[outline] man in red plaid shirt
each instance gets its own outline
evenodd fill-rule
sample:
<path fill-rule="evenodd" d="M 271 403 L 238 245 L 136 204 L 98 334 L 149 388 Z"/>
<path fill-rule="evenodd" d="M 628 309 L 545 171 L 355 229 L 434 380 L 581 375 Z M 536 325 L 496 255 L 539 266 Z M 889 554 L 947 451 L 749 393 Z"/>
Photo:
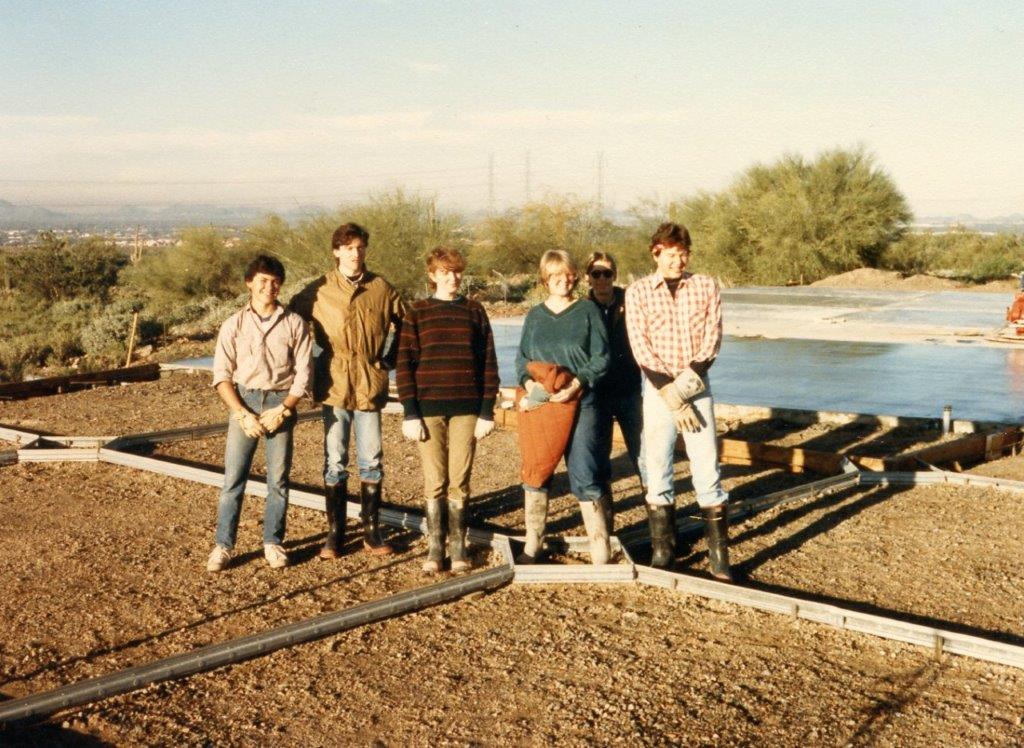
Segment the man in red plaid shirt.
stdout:
<path fill-rule="evenodd" d="M 669 569 L 675 560 L 675 497 L 673 483 L 674 452 L 678 434 L 682 434 L 691 468 L 693 488 L 705 522 L 711 572 L 717 579 L 732 581 L 728 553 L 726 492 L 721 488 L 713 404 L 707 373 L 721 347 L 722 331 L 720 284 L 712 277 L 684 272 L 690 256 L 691 240 L 686 228 L 674 223 L 663 223 L 653 235 L 649 247 L 657 267 L 656 272 L 631 284 L 627 290 L 625 307 L 629 341 L 635 358 L 644 373 L 642 449 L 648 482 L 646 499 L 652 539 L 652 566 Z"/>

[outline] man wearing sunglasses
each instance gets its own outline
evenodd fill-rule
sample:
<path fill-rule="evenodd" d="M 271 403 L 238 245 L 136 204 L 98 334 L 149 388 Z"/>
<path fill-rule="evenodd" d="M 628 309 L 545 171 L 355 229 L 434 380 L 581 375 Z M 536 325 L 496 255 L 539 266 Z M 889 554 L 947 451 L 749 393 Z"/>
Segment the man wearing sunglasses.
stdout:
<path fill-rule="evenodd" d="M 722 338 L 721 296 L 718 282 L 712 277 L 686 272 L 692 242 L 686 228 L 674 223 L 662 223 L 651 238 L 650 249 L 657 271 L 631 284 L 626 293 L 626 318 L 630 344 L 644 375 L 643 396 L 643 450 L 648 489 L 646 498 L 652 538 L 652 566 L 670 568 L 676 559 L 675 534 L 674 453 L 678 435 L 682 435 L 690 465 L 693 487 L 705 524 L 710 570 L 715 579 L 733 581 L 728 558 L 727 517 L 727 494 L 721 486 L 713 405 L 707 373 L 719 352 Z"/>
<path fill-rule="evenodd" d="M 641 373 L 629 345 L 625 316 L 625 290 L 615 284 L 617 273 L 616 262 L 611 254 L 598 251 L 591 254 L 586 264 L 587 276 L 590 287 L 588 298 L 596 304 L 603 316 L 609 339 L 610 357 L 608 373 L 594 385 L 597 404 L 598 449 L 603 458 L 600 462 L 598 479 L 609 499 L 602 504 L 610 509 L 610 516 L 606 517 L 609 532 L 613 533 L 614 506 L 611 500 L 611 468 L 610 457 L 612 442 L 613 421 L 617 421 L 626 444 L 628 454 L 642 486 L 646 485 L 641 449 L 642 410 L 641 399 Z"/>

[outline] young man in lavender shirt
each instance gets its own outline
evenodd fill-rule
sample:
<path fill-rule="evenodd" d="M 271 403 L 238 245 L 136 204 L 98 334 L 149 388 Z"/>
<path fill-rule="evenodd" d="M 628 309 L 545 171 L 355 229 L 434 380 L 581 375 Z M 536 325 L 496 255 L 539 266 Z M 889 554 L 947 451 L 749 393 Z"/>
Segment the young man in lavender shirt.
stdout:
<path fill-rule="evenodd" d="M 311 370 L 311 340 L 306 323 L 295 313 L 288 311 L 278 304 L 277 297 L 285 278 L 284 266 L 275 258 L 261 254 L 251 262 L 244 274 L 250 297 L 245 307 L 231 316 L 221 326 L 215 350 L 213 385 L 231 413 L 226 441 L 224 485 L 219 501 L 215 546 L 208 559 L 207 571 L 220 572 L 228 565 L 235 544 L 243 495 L 255 451 L 261 439 L 264 443 L 267 478 L 267 494 L 264 511 L 263 539 L 265 559 L 272 568 L 286 567 L 289 559 L 282 546 L 285 532 L 289 477 L 293 446 L 294 408 L 309 387 Z"/>

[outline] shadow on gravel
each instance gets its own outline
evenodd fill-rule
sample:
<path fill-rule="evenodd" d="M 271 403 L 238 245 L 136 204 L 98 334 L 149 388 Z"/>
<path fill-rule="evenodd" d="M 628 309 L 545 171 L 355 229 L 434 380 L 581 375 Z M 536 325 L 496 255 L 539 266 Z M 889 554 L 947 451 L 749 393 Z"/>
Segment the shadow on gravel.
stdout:
<path fill-rule="evenodd" d="M 888 698 L 880 699 L 867 710 L 863 721 L 856 731 L 848 740 L 846 744 L 850 746 L 873 746 L 880 742 L 879 738 L 888 725 L 910 704 L 919 699 L 938 679 L 949 666 L 933 661 L 913 669 L 906 673 L 883 679 L 892 683 L 894 693 Z"/>
<path fill-rule="evenodd" d="M 813 538 L 828 532 L 848 519 L 873 506 L 882 503 L 898 493 L 905 491 L 910 487 L 891 487 L 879 489 L 865 494 L 863 487 L 854 487 L 829 496 L 825 496 L 782 511 L 776 517 L 755 527 L 749 527 L 731 539 L 731 546 L 758 536 L 768 535 L 811 513 L 831 505 L 838 504 L 834 508 L 803 528 L 735 565 L 746 576 L 761 565 L 794 551 Z M 846 501 L 862 493 L 858 499 Z"/>
<path fill-rule="evenodd" d="M 397 557 L 385 563 L 351 573 L 345 574 L 314 584 L 288 591 L 276 596 L 264 598 L 258 601 L 218 613 L 146 636 L 139 637 L 111 646 L 95 649 L 85 654 L 37 668 L 37 669 L 5 680 L 1 685 L 28 680 L 44 673 L 59 671 L 76 664 L 98 657 L 114 654 L 146 644 L 158 641 L 178 633 L 198 628 L 206 624 L 240 613 L 271 605 L 294 598 L 300 595 L 329 587 L 363 576 L 373 574 L 408 561 L 406 557 Z M 256 554 L 245 554 L 256 557 L 262 556 L 262 552 Z M 303 539 L 293 542 L 302 543 L 309 539 Z M 235 557 L 233 564 L 237 563 L 237 559 L 242 557 Z M 0 745 L 5 745 L 4 741 L 0 739 Z"/>
<path fill-rule="evenodd" d="M 8 748 L 17 748 L 33 746 L 67 746 L 90 747 L 111 746 L 116 745 L 92 736 L 76 732 L 70 729 L 66 729 L 52 722 L 45 722 L 40 724 L 10 727 L 0 726 L 0 744 Z M 1 700 L 8 700 L 5 696 Z"/>

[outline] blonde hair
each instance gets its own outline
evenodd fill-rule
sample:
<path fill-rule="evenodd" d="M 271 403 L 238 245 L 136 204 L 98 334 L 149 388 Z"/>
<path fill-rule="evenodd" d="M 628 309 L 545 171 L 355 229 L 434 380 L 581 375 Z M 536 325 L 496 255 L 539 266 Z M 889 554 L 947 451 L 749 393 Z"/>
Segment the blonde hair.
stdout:
<path fill-rule="evenodd" d="M 561 272 L 573 277 L 572 288 L 574 289 L 579 279 L 579 272 L 577 264 L 569 254 L 563 250 L 546 250 L 539 261 L 539 274 L 541 283 L 546 285 L 551 275 Z"/>

